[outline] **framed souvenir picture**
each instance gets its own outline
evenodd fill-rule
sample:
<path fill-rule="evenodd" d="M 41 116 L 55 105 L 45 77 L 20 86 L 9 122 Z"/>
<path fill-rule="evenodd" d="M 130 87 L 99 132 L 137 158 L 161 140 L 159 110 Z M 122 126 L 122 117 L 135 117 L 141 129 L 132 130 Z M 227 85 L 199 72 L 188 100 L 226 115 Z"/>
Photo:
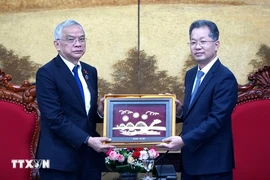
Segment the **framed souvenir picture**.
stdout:
<path fill-rule="evenodd" d="M 119 147 L 136 147 L 134 146 L 147 147 L 154 146 L 157 144 L 161 143 L 164 138 L 175 135 L 175 95 L 172 94 L 168 95 L 138 94 L 106 94 L 104 102 L 104 120 L 103 135 L 112 139 L 112 142 L 106 142 Z"/>

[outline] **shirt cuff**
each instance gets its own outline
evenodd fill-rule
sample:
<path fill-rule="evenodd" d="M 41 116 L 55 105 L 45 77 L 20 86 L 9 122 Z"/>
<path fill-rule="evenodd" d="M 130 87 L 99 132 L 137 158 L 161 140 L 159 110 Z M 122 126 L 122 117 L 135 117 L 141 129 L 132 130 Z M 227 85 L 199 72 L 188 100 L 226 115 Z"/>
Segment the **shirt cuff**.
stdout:
<path fill-rule="evenodd" d="M 90 136 L 88 135 L 85 140 L 84 143 L 84 144 L 88 144 L 88 139 L 89 141 Z"/>

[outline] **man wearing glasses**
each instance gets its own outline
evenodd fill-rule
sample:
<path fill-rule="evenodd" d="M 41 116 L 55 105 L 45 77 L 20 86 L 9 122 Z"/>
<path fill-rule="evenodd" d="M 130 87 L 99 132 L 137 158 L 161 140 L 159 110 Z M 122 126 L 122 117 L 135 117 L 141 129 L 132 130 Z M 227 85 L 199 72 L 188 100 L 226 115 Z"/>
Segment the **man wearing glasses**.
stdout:
<path fill-rule="evenodd" d="M 54 34 L 54 45 L 59 54 L 56 57 L 39 69 L 36 75 L 37 100 L 41 115 L 40 134 L 37 155 L 37 159 L 45 159 L 50 161 L 50 169 L 39 169 L 41 180 L 84 180 L 88 179 L 101 180 L 101 169 L 104 164 L 104 152 L 107 152 L 112 146 L 102 144 L 110 139 L 106 137 L 100 137 L 96 130 L 96 123 L 101 123 L 103 114 L 103 100 L 97 101 L 98 94 L 97 81 L 97 69 L 79 60 L 84 55 L 86 48 L 86 43 L 85 32 L 82 26 L 77 22 L 73 20 L 68 20 L 59 24 L 56 28 Z"/>
<path fill-rule="evenodd" d="M 181 175 L 181 180 L 232 180 L 233 176 L 232 171 L 234 167 L 234 157 L 231 115 L 237 101 L 238 89 L 238 85 L 236 79 L 233 74 L 229 69 L 222 65 L 217 55 L 219 44 L 219 31 L 215 23 L 207 20 L 199 20 L 192 23 L 189 30 L 189 34 L 190 40 L 189 44 L 191 53 L 193 58 L 199 65 L 187 71 L 185 78 L 185 95 L 183 104 L 178 100 L 176 100 L 177 116 L 177 120 L 183 123 L 182 135 L 165 138 L 163 143 L 158 145 L 167 150 L 181 150 L 183 169 Z"/>

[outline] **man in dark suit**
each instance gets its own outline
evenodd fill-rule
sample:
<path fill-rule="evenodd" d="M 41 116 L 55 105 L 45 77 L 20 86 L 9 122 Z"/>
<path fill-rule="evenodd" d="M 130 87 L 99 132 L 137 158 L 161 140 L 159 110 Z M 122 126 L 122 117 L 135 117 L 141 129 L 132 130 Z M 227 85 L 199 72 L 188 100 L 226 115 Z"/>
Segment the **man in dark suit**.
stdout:
<path fill-rule="evenodd" d="M 163 139 L 165 143 L 157 145 L 169 150 L 181 150 L 182 158 L 183 170 L 181 174 L 181 180 L 232 180 L 232 170 L 234 167 L 234 158 L 231 115 L 237 101 L 238 89 L 238 85 L 236 79 L 233 74 L 229 69 L 222 65 L 217 56 L 217 52 L 219 47 L 219 32 L 215 23 L 207 20 L 199 20 L 192 23 L 189 30 L 190 40 L 189 44 L 192 55 L 199 65 L 187 71 L 185 78 L 185 89 L 184 104 L 182 105 L 180 101 L 176 99 L 176 107 L 178 120 L 183 122 L 182 136 L 175 136 Z"/>
<path fill-rule="evenodd" d="M 58 52 L 57 56 L 38 70 L 36 77 L 37 100 L 41 115 L 40 135 L 37 153 L 37 158 L 50 160 L 50 169 L 40 169 L 40 174 L 41 180 L 101 180 L 101 169 L 104 164 L 104 152 L 113 147 L 108 145 L 104 145 L 103 142 L 111 140 L 106 137 L 100 137 L 96 130 L 96 123 L 101 123 L 103 114 L 103 99 L 98 102 L 97 71 L 94 67 L 80 61 L 86 49 L 86 43 L 85 32 L 82 26 L 77 22 L 73 20 L 68 20 L 59 24 L 56 28 L 54 34 L 54 45 Z"/>

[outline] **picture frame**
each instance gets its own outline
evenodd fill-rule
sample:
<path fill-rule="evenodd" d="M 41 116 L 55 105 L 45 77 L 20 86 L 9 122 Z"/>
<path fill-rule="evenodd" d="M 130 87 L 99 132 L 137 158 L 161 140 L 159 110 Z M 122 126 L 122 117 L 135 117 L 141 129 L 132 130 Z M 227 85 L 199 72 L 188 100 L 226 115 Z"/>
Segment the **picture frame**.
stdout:
<path fill-rule="evenodd" d="M 113 145 L 117 147 L 152 147 L 162 142 L 164 138 L 175 135 L 175 120 L 176 118 L 175 95 L 173 94 L 106 94 L 104 101 L 104 114 L 103 133 L 104 137 L 109 137 L 111 141 L 105 143 Z"/>

